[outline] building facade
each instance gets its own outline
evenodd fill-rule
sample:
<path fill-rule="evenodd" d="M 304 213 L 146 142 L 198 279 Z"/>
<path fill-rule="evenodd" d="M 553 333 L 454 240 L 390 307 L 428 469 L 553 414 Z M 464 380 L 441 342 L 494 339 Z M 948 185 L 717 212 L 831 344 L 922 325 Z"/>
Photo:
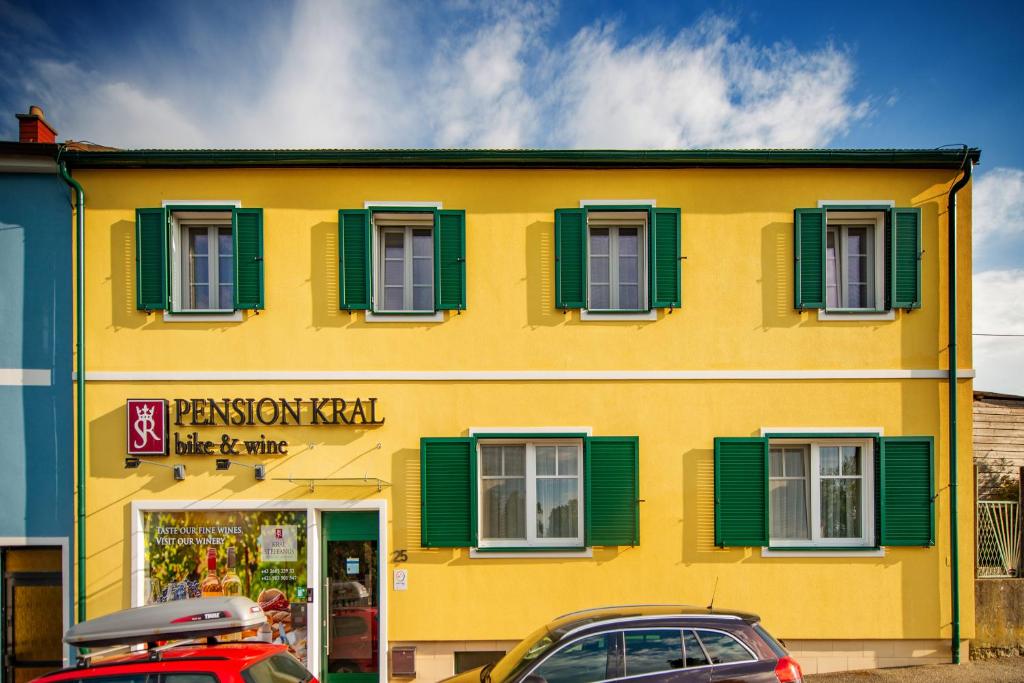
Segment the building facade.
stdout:
<path fill-rule="evenodd" d="M 758 612 L 810 672 L 949 659 L 951 631 L 946 196 L 974 151 L 836 152 L 80 152 L 66 158 L 86 194 L 87 591 L 90 616 L 137 604 L 221 591 L 250 593 L 270 613 L 271 637 L 289 643 L 323 681 L 377 680 L 415 670 L 416 680 L 435 680 L 492 655 L 559 614 L 598 605 L 640 603 L 710 604 Z M 971 491 L 970 185 L 959 196 L 960 488 Z M 960 638 L 973 637 L 971 556 L 960 554 Z M 958 526 L 963 547 L 972 547 L 970 515 Z"/>
<path fill-rule="evenodd" d="M 0 440 L 0 510 L 0 574 L 3 584 L 0 593 L 0 642 L 4 654 L 0 681 L 23 682 L 61 665 L 66 656 L 61 637 L 70 622 L 72 605 L 73 465 L 72 396 L 68 382 L 72 362 L 71 309 L 72 246 L 70 229 L 71 207 L 66 186 L 56 172 L 54 133 L 38 110 L 20 116 L 20 142 L 0 142 Z"/>

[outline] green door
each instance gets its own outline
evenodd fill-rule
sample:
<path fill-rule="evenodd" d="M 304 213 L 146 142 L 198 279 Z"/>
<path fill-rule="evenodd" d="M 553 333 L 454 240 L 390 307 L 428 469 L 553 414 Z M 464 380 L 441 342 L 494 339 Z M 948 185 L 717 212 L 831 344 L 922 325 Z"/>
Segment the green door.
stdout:
<path fill-rule="evenodd" d="M 380 624 L 379 603 L 380 592 L 378 511 L 363 512 L 322 512 L 322 573 L 321 582 L 323 599 L 322 630 L 323 652 L 321 680 L 325 683 L 339 683 L 379 681 Z"/>

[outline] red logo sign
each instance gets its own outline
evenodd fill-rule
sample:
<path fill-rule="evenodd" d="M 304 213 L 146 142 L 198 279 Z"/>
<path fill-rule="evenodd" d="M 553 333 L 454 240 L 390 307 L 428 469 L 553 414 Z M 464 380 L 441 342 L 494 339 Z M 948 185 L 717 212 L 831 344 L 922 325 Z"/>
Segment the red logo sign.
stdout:
<path fill-rule="evenodd" d="M 128 455 L 164 455 L 168 454 L 167 445 L 167 401 L 163 399 L 127 399 L 127 435 Z"/>
<path fill-rule="evenodd" d="M 275 528 L 274 531 L 275 539 L 283 539 L 283 529 L 281 528 Z"/>

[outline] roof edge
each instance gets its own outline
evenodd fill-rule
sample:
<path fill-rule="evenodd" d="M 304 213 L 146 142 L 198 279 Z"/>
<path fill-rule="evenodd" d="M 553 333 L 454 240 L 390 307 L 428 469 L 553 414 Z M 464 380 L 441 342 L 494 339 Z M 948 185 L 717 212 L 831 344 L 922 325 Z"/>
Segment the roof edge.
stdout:
<path fill-rule="evenodd" d="M 898 168 L 931 168 L 960 169 L 967 158 L 977 164 L 980 160 L 980 148 L 963 149 L 781 150 L 437 150 L 431 149 L 409 150 L 178 150 L 162 149 L 101 151 L 66 150 L 61 158 L 72 168 L 219 168 L 264 167 L 544 168 L 689 168 L 712 167 L 756 168 L 802 167 Z"/>

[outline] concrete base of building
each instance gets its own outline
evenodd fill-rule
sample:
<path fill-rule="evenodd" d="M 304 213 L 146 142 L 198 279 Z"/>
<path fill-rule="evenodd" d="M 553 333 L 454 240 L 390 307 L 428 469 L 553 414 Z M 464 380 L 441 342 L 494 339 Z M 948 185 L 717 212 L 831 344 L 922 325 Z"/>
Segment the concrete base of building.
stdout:
<path fill-rule="evenodd" d="M 946 663 L 951 661 L 950 643 L 948 639 L 904 640 L 801 640 L 786 640 L 786 647 L 800 664 L 805 674 L 826 673 L 870 669 Z M 961 660 L 965 662 L 969 659 L 969 641 L 961 640 Z"/>
<path fill-rule="evenodd" d="M 931 639 L 927 640 L 787 640 L 787 648 L 800 664 L 805 674 L 826 673 L 881 668 L 946 663 L 950 662 L 950 648 L 948 640 Z M 392 681 L 437 681 L 456 674 L 456 661 L 471 657 L 466 653 L 505 653 L 516 645 L 518 641 L 398 641 L 390 643 L 391 647 L 415 647 L 415 677 L 390 675 Z M 968 641 L 961 642 L 961 661 L 969 661 Z"/>

